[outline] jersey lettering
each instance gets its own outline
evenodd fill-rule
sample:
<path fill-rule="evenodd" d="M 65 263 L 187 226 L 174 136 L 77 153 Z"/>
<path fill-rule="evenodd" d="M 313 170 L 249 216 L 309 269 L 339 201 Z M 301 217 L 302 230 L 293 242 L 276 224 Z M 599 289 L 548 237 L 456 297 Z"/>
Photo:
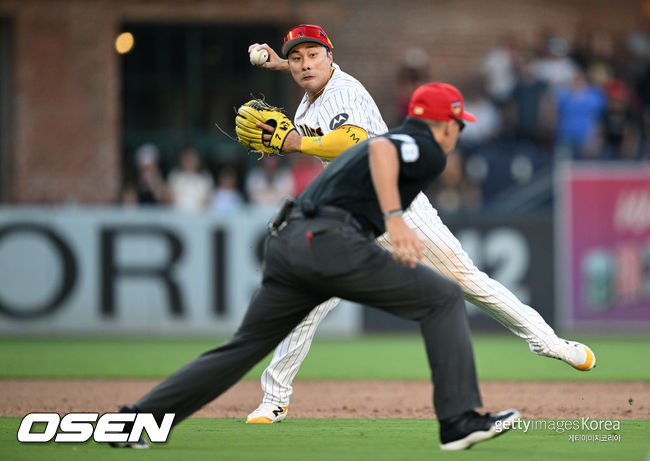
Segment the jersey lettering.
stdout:
<path fill-rule="evenodd" d="M 300 125 L 299 124 L 301 130 L 303 134 L 303 136 L 311 136 L 309 137 L 318 136 L 323 136 L 324 134 L 320 128 L 320 127 L 315 129 L 308 126 L 304 124 Z"/>
<path fill-rule="evenodd" d="M 346 132 L 355 143 L 356 144 L 358 144 L 359 143 L 361 139 L 355 135 L 355 134 L 349 126 Z"/>

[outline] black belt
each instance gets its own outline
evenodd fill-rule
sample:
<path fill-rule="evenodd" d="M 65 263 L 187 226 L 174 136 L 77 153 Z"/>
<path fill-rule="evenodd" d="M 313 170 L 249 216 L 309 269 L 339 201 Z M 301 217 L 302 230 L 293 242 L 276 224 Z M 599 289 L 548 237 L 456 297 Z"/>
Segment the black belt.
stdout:
<path fill-rule="evenodd" d="M 358 231 L 363 231 L 361 224 L 353 217 L 351 213 L 343 209 L 337 207 L 326 205 L 328 206 L 319 206 L 314 210 L 307 213 L 298 207 L 294 207 L 288 214 L 286 218 L 287 221 L 298 219 L 308 219 L 317 217 L 331 219 L 339 221 L 343 223 L 348 223 L 354 226 Z"/>
<path fill-rule="evenodd" d="M 269 227 L 271 231 L 281 230 L 288 221 L 300 219 L 309 219 L 319 217 L 331 219 L 346 223 L 352 224 L 358 231 L 364 232 L 361 224 L 353 217 L 351 213 L 341 208 L 327 205 L 321 206 L 315 205 L 311 203 L 299 205 L 291 200 L 287 199 L 281 206 L 279 210 L 269 223 Z"/>

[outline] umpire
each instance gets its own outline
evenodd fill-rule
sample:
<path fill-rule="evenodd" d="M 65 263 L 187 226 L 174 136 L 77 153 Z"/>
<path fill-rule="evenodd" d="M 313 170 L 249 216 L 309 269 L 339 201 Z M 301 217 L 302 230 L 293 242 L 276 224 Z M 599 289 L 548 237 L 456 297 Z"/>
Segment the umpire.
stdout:
<path fill-rule="evenodd" d="M 474 121 L 475 117 L 464 111 L 462 95 L 455 87 L 440 82 L 420 86 L 411 97 L 408 117 L 403 124 L 380 137 L 367 140 L 349 149 L 334 160 L 294 202 L 287 202 L 271 222 L 263 266 L 263 279 L 252 299 L 242 323 L 234 337 L 224 345 L 205 353 L 183 367 L 152 390 L 132 407 L 120 411 L 153 413 L 159 419 L 166 413 L 176 413 L 176 424 L 223 393 L 264 357 L 316 306 L 334 296 L 381 309 L 403 318 L 419 322 L 434 382 L 434 405 L 440 424 L 441 449 L 463 449 L 497 434 L 519 415 L 514 409 L 492 416 L 473 412 L 481 403 L 462 291 L 457 284 L 418 262 L 422 246 L 417 236 L 402 220 L 402 210 L 444 170 L 447 154 L 453 150 L 465 121 Z M 387 231 L 394 247 L 392 255 L 375 243 L 373 239 Z"/>

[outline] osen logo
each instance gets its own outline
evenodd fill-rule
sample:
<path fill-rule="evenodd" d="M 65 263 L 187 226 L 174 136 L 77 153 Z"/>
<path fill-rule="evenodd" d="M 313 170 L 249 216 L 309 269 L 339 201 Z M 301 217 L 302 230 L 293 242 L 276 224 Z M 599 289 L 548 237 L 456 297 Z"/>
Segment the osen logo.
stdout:
<path fill-rule="evenodd" d="M 58 413 L 44 413 L 34 412 L 26 415 L 22 420 L 17 433 L 17 440 L 23 443 L 46 443 L 52 440 L 56 443 L 67 442 L 84 443 L 92 437 L 95 442 L 137 442 L 141 436 L 143 431 L 147 432 L 150 440 L 155 443 L 167 441 L 175 415 L 174 413 L 166 413 L 159 426 L 152 413 L 107 413 L 99 416 L 99 413 L 68 413 L 61 418 Z M 45 423 L 45 428 L 40 430 L 32 431 L 32 425 Z"/>
<path fill-rule="evenodd" d="M 340 127 L 341 126 L 349 119 L 349 115 L 346 113 L 341 113 L 332 118 L 332 119 L 329 126 L 330 130 L 333 130 Z"/>

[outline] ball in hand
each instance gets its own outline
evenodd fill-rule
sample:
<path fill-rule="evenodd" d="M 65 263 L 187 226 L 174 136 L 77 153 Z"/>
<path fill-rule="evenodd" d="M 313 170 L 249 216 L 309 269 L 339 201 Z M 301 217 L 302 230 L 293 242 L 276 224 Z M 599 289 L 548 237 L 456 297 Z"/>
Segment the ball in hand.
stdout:
<path fill-rule="evenodd" d="M 269 56 L 267 50 L 260 48 L 252 50 L 249 56 L 251 64 L 257 66 L 261 66 L 267 61 Z"/>

